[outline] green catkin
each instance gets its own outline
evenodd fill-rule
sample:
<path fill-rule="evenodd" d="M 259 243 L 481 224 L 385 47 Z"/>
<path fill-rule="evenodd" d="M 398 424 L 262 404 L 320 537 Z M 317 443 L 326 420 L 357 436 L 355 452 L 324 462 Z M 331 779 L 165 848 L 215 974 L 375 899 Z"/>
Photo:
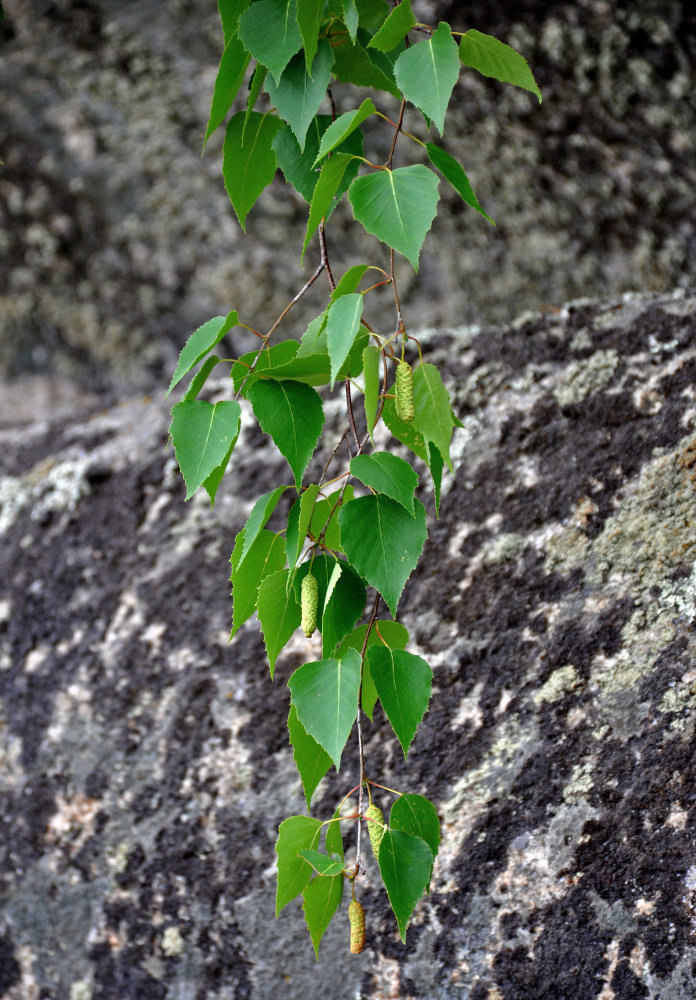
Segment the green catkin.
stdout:
<path fill-rule="evenodd" d="M 350 952 L 353 954 L 360 954 L 364 948 L 365 938 L 365 920 L 363 907 L 357 900 L 353 899 L 350 903 L 348 909 L 348 915 L 350 923 Z"/>
<path fill-rule="evenodd" d="M 367 821 L 368 834 L 375 857 L 379 859 L 379 848 L 385 832 L 383 815 L 381 810 L 373 803 L 368 808 L 365 813 L 365 818 Z"/>
<path fill-rule="evenodd" d="M 395 407 L 397 416 L 404 421 L 409 422 L 414 419 L 415 412 L 413 394 L 413 372 L 411 366 L 408 362 L 401 360 L 398 364 L 396 372 L 395 383 Z"/>
<path fill-rule="evenodd" d="M 318 598 L 318 586 L 317 581 L 311 572 L 308 572 L 302 580 L 301 589 L 301 627 L 306 637 L 310 638 L 316 628 L 317 620 Z"/>

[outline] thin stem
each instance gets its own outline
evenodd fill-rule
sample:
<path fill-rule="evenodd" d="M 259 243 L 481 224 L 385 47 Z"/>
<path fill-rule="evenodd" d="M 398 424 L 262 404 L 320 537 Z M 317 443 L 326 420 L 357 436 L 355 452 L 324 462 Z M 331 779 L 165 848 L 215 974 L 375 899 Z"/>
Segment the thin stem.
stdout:
<path fill-rule="evenodd" d="M 401 333 L 406 334 L 405 326 L 403 321 L 398 290 L 395 273 L 395 253 L 393 248 L 391 248 L 390 255 L 391 281 L 393 288 L 394 297 L 397 316 L 397 325 L 395 335 L 396 337 Z M 403 342 L 402 344 L 402 358 L 403 356 Z"/>
<path fill-rule="evenodd" d="M 360 441 L 354 417 L 351 392 L 350 379 L 346 377 L 345 382 L 345 388 L 350 427 L 352 431 L 356 447 L 359 453 L 361 449 Z"/>
<path fill-rule="evenodd" d="M 325 221 L 323 218 L 319 227 L 319 235 L 321 254 L 321 261 L 322 267 L 326 270 L 327 276 L 332 292 L 334 291 L 336 286 L 328 258 L 328 254 L 327 249 L 325 233 Z"/>
<path fill-rule="evenodd" d="M 390 170 L 391 168 L 392 162 L 399 133 L 401 130 L 403 120 L 406 101 L 402 99 L 398 120 L 395 129 L 390 152 L 386 165 Z"/>
<path fill-rule="evenodd" d="M 295 296 L 280 314 L 263 338 L 256 355 L 239 389 L 235 395 L 235 400 L 239 398 L 250 375 L 254 371 L 262 352 L 266 347 L 273 333 L 277 328 L 292 308 L 304 295 L 313 284 L 322 272 L 327 267 L 327 263 L 322 259 L 315 271 L 302 288 Z"/>

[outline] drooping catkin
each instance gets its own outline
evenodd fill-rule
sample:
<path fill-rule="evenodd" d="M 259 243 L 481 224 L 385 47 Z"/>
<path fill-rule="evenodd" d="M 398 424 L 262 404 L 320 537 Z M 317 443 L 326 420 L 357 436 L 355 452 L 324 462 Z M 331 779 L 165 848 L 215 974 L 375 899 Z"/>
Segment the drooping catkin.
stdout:
<path fill-rule="evenodd" d="M 374 855 L 378 860 L 379 856 L 379 848 L 385 832 L 384 826 L 382 825 L 384 821 L 382 812 L 379 807 L 372 803 L 365 812 L 365 818 L 367 822 L 368 833 Z"/>
<path fill-rule="evenodd" d="M 360 954 L 364 948 L 365 938 L 365 920 L 363 907 L 357 900 L 352 899 L 348 908 L 348 915 L 350 923 L 350 952 L 353 954 Z"/>
<path fill-rule="evenodd" d="M 401 360 L 397 366 L 395 381 L 395 407 L 397 416 L 402 420 L 408 422 L 412 421 L 415 415 L 413 385 L 413 372 L 411 366 L 408 362 Z"/>
<path fill-rule="evenodd" d="M 308 572 L 302 580 L 301 589 L 301 629 L 308 638 L 312 635 L 316 628 L 317 620 L 318 598 L 318 586 L 317 581 L 311 572 Z"/>

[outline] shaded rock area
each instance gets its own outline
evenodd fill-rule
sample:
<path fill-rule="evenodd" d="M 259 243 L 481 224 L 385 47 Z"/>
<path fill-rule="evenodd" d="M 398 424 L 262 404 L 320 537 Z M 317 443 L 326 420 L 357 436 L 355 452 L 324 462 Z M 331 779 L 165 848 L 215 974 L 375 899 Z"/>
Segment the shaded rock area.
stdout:
<path fill-rule="evenodd" d="M 246 239 L 238 226 L 221 181 L 221 132 L 200 153 L 220 48 L 220 33 L 214 0 L 7 0 L 0 35 L 0 228 L 0 373 L 50 372 L 122 394 L 148 390 L 170 370 L 188 333 L 211 316 L 235 307 L 255 329 L 265 329 L 302 284 L 318 256 L 313 244 L 305 272 L 298 261 L 307 212 L 302 199 L 277 182 L 251 213 Z M 586 295 L 609 296 L 629 290 L 668 290 L 693 281 L 696 255 L 693 197 L 696 169 L 695 21 L 688 5 L 677 0 L 619 3 L 591 0 L 576 3 L 504 0 L 495 4 L 415 3 L 418 16 L 429 24 L 446 15 L 457 29 L 475 27 L 515 46 L 530 60 L 545 96 L 540 107 L 531 95 L 467 72 L 460 78 L 443 142 L 463 163 L 482 202 L 498 223 L 495 230 L 442 182 L 443 205 L 423 252 L 420 282 L 405 264 L 400 287 L 412 327 L 512 321 L 522 310 Z M 348 205 L 330 221 L 329 244 L 337 270 L 357 262 L 381 263 L 375 242 L 354 225 Z M 324 287 L 293 312 L 289 335 L 298 335 L 324 302 Z M 390 137 L 371 128 L 367 145 L 378 155 Z M 397 149 L 397 162 L 409 162 L 413 147 L 406 143 Z M 423 131 L 420 115 L 409 113 L 406 127 Z M 387 96 L 379 106 L 392 112 L 394 102 Z M 336 87 L 339 111 L 348 97 Z"/>
<path fill-rule="evenodd" d="M 464 428 L 456 433 L 456 473 L 446 481 L 441 513 L 399 608 L 415 650 L 434 666 L 434 698 L 406 762 L 379 711 L 365 733 L 368 772 L 389 787 L 428 794 L 439 810 L 444 836 L 429 896 L 418 905 L 403 948 L 370 857 L 361 891 L 369 928 L 364 954 L 350 956 L 345 912 L 328 929 L 317 966 L 298 904 L 274 920 L 274 843 L 278 822 L 304 806 L 285 730 L 288 676 L 316 647 L 298 634 L 280 659 L 271 684 L 257 627 L 250 622 L 229 646 L 228 557 L 255 498 L 287 473 L 269 441 L 247 422 L 214 510 L 197 494 L 188 504 L 167 441 L 168 412 L 163 400 L 143 398 L 22 426 L 5 421 L 0 429 L 4 473 L 0 483 L 0 985 L 2 1000 L 259 1000 L 274 998 L 465 1000 L 686 1000 L 696 995 L 696 652 L 694 645 L 696 582 L 696 296 L 677 293 L 588 301 L 524 316 L 508 327 L 467 327 L 424 335 L 424 349 L 446 372 Z M 355 780 L 358 756 L 351 740 L 340 775 L 330 774 L 318 793 L 315 813 L 326 818 Z M 326 400 L 329 448 L 343 430 L 342 404 Z"/>

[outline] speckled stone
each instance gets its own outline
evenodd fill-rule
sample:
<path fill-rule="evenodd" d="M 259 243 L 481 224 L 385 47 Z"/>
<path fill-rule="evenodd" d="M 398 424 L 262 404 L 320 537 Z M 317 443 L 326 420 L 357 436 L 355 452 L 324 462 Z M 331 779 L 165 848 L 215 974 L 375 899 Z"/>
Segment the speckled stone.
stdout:
<path fill-rule="evenodd" d="M 345 913 L 329 927 L 317 966 L 298 904 L 274 918 L 274 842 L 278 823 L 304 806 L 285 730 L 288 676 L 314 646 L 298 634 L 281 657 L 271 684 L 257 627 L 249 622 L 230 645 L 229 553 L 254 500 L 286 472 L 271 443 L 247 422 L 214 509 L 198 494 L 187 504 L 167 439 L 168 411 L 162 397 L 139 398 L 21 427 L 1 423 L 0 526 L 0 996 L 5 1000 L 305 1000 L 309 997 L 417 1000 L 686 1000 L 696 994 L 696 765 L 693 747 L 696 712 L 694 505 L 696 470 L 696 297 L 680 292 L 574 303 L 500 327 L 424 332 L 422 349 L 442 366 L 464 426 L 455 439 L 455 475 L 446 478 L 439 522 L 431 512 L 429 542 L 400 607 L 412 644 L 434 667 L 434 698 L 406 761 L 379 710 L 364 737 L 369 772 L 390 787 L 428 794 L 439 810 L 444 834 L 429 896 L 419 904 L 402 947 L 370 854 L 362 892 L 368 939 L 362 956 L 350 956 Z M 317 795 L 316 814 L 327 818 L 355 780 L 358 756 L 351 740 L 339 775 L 330 773 Z M 342 431 L 342 402 L 326 402 L 329 447 Z M 584 386 L 572 399 L 558 391 L 571 383 Z"/>

